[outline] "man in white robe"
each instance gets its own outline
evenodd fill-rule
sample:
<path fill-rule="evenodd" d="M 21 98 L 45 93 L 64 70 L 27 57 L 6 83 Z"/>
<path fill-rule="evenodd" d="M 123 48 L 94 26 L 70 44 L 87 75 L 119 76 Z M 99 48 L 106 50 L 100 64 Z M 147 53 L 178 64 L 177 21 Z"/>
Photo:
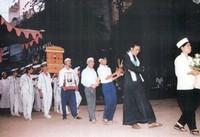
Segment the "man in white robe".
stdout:
<path fill-rule="evenodd" d="M 32 64 L 30 64 L 26 66 L 26 73 L 21 76 L 20 81 L 20 85 L 23 101 L 23 114 L 25 119 L 32 120 L 31 113 L 32 115 L 33 101 L 34 92 L 33 87 L 33 82 L 31 77 L 31 73 L 33 72 Z"/>
<path fill-rule="evenodd" d="M 10 100 L 10 106 L 11 104 L 10 108 L 10 111 L 12 116 L 20 116 L 19 113 L 19 96 L 20 92 L 18 78 L 17 79 L 18 71 L 17 73 L 18 68 L 13 69 L 11 70 L 12 74 L 12 76 L 10 78 L 10 84 L 9 88 L 10 86 L 9 90 Z"/>
<path fill-rule="evenodd" d="M 39 74 L 38 81 L 38 88 L 40 92 L 40 96 L 43 98 L 44 110 L 44 117 L 47 118 L 51 118 L 51 115 L 50 117 L 49 112 L 51 107 L 52 99 L 52 85 L 51 87 L 52 80 L 50 75 L 47 71 L 47 63 L 45 62 L 44 61 L 41 65 L 42 72 Z"/>
<path fill-rule="evenodd" d="M 10 83 L 9 82 L 9 77 L 8 79 L 7 74 L 6 72 L 2 72 L 2 80 L 0 82 L 0 91 L 2 98 L 1 96 L 0 104 L 0 108 L 2 108 L 3 114 L 9 114 L 10 103 L 9 90 Z"/>

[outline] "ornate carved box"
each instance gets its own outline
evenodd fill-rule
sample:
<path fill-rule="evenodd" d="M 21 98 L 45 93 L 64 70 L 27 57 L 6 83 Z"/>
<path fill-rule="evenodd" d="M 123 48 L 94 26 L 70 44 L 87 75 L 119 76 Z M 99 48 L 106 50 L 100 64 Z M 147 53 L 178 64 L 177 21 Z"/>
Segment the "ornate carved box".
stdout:
<path fill-rule="evenodd" d="M 59 73 L 60 69 L 64 68 L 63 67 L 63 57 L 64 49 L 58 46 L 48 46 L 50 47 L 46 47 L 46 59 L 48 67 L 48 72 L 51 73 Z"/>

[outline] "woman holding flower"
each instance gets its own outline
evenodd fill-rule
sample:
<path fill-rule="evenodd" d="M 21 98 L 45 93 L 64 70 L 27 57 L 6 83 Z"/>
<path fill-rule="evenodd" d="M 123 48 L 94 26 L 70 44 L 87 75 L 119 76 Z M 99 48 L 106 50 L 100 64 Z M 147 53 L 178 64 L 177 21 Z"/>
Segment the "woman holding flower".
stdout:
<path fill-rule="evenodd" d="M 174 128 L 183 132 L 186 132 L 187 130 L 184 126 L 187 124 L 192 135 L 199 135 L 199 130 L 197 130 L 196 123 L 195 115 L 196 107 L 197 105 L 195 100 L 196 96 L 195 97 L 196 94 L 194 90 L 195 76 L 199 74 L 199 72 L 195 70 L 192 69 L 191 65 L 192 61 L 192 57 L 189 56 L 192 50 L 192 48 L 187 38 L 184 38 L 177 43 L 177 47 L 181 50 L 181 54 L 178 56 L 176 58 L 174 64 L 175 62 L 175 73 L 177 77 L 177 87 L 178 103 L 182 112 L 182 114 L 179 119 L 174 126 Z"/>

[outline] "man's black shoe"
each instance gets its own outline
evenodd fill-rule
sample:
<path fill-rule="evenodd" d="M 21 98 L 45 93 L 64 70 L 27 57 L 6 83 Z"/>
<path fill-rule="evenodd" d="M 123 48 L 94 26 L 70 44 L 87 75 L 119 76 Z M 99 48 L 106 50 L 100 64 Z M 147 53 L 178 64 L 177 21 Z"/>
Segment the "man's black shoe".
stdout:
<path fill-rule="evenodd" d="M 63 120 L 68 118 L 65 116 L 64 115 Z"/>
<path fill-rule="evenodd" d="M 83 118 L 79 116 L 77 116 L 75 117 L 74 118 L 79 120 Z"/>

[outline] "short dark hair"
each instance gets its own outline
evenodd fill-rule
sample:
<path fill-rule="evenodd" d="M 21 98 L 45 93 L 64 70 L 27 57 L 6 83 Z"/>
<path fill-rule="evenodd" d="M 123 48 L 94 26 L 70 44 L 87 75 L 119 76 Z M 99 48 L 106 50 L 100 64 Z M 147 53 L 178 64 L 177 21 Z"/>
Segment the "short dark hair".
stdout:
<path fill-rule="evenodd" d="M 28 73 L 28 71 L 34 68 L 31 66 L 26 68 L 26 72 L 24 73 Z"/>
<path fill-rule="evenodd" d="M 137 46 L 142 47 L 138 44 L 133 44 L 129 47 L 132 48 L 133 48 Z"/>

